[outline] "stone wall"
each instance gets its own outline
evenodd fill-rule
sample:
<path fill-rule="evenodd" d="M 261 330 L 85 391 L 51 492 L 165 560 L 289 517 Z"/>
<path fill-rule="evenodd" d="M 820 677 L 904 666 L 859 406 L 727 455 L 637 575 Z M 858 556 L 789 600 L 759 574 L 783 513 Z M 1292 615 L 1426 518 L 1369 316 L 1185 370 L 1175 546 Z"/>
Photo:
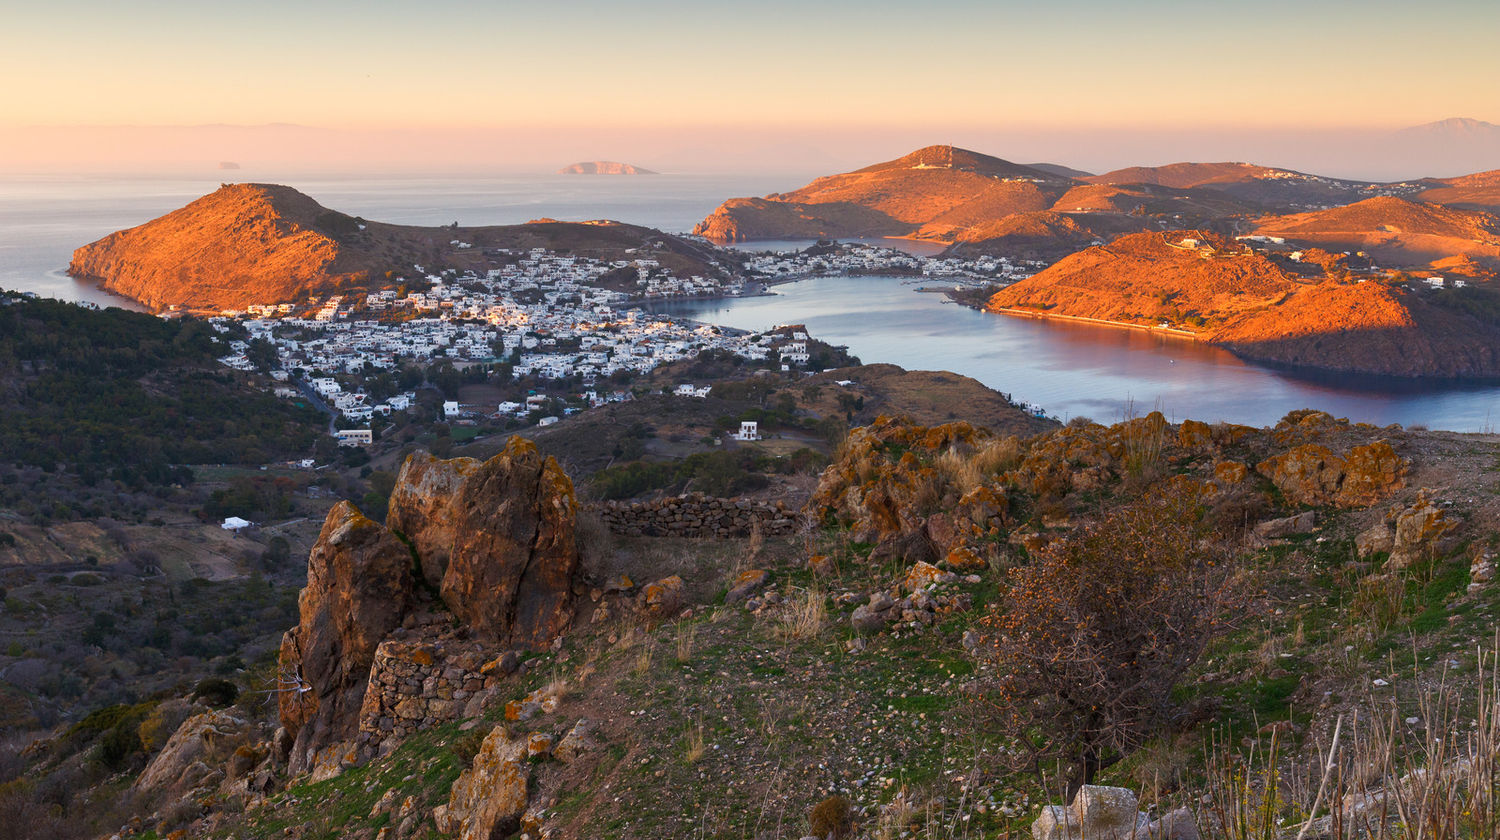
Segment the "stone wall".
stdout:
<path fill-rule="evenodd" d="M 503 675 L 493 652 L 477 641 L 399 630 L 377 647 L 359 720 L 359 730 L 362 737 L 375 741 L 404 737 L 416 731 L 464 717 L 470 703 L 481 704 Z"/>
<path fill-rule="evenodd" d="M 718 537 L 747 537 L 757 521 L 764 536 L 782 536 L 795 532 L 799 519 L 798 512 L 787 508 L 784 502 L 766 503 L 693 494 L 685 497 L 672 497 L 646 502 L 603 502 L 592 505 L 590 509 L 599 516 L 611 532 L 629 536 Z"/>

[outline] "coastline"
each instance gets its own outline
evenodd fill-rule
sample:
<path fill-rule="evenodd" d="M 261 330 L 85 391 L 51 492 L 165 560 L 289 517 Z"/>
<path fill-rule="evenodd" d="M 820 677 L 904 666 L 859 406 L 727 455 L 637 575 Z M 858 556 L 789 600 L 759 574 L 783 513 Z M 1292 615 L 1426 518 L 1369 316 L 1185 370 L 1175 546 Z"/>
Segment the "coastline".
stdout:
<path fill-rule="evenodd" d="M 983 311 L 1042 320 L 1055 320 L 1135 330 L 1183 338 L 1202 343 L 1211 343 L 1201 334 L 1178 328 L 1139 324 L 1079 316 L 1073 316 L 1006 307 L 1000 308 L 982 308 Z"/>

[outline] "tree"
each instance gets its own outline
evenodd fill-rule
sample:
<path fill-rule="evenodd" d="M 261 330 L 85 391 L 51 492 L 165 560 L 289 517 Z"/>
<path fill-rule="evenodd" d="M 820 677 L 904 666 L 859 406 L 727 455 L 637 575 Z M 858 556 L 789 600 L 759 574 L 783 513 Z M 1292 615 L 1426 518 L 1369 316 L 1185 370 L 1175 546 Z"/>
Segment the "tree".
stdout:
<path fill-rule="evenodd" d="M 1227 555 L 1212 539 L 1198 483 L 1176 477 L 1156 485 L 1068 539 L 1046 547 L 1030 563 L 1011 570 L 998 607 L 984 618 L 983 652 L 995 667 L 993 682 L 985 697 L 1000 722 L 1021 744 L 1027 767 L 1045 778 L 1048 768 L 1060 765 L 1068 803 L 1080 787 L 1183 716 L 1171 692 L 1221 628 L 1236 596 Z"/>

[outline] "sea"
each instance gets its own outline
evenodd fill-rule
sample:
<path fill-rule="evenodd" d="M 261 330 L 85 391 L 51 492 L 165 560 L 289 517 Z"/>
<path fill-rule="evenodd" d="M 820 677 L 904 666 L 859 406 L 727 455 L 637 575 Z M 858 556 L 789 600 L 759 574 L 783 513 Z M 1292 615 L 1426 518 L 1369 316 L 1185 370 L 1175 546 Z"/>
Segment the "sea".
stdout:
<path fill-rule="evenodd" d="M 817 339 L 846 346 L 865 363 L 888 362 L 910 369 L 942 369 L 964 374 L 1062 420 L 1085 416 L 1104 423 L 1160 409 L 1168 418 L 1270 425 L 1293 409 L 1316 408 L 1355 421 L 1489 434 L 1500 424 L 1500 383 L 1416 383 L 1402 379 L 1308 374 L 1248 363 L 1223 350 L 1178 338 L 1133 330 L 1044 321 L 980 312 L 928 291 L 934 282 L 878 277 L 820 277 L 776 286 L 770 296 L 663 304 L 659 311 L 730 327 L 755 330 L 802 322 Z M 120 229 L 144 223 L 214 190 L 223 181 L 270 181 L 292 185 L 330 208 L 371 219 L 402 224 L 507 225 L 544 217 L 566 220 L 615 219 L 685 233 L 726 198 L 786 191 L 808 181 L 814 173 L 669 174 L 625 177 L 522 174 L 381 176 L 212 171 L 170 175 L 112 174 L 0 176 L 0 287 L 102 306 L 136 307 L 129 301 L 65 275 L 71 250 Z M 738 246 L 753 249 L 789 249 L 808 243 L 791 240 Z M 888 239 L 887 244 L 929 254 L 934 246 Z"/>

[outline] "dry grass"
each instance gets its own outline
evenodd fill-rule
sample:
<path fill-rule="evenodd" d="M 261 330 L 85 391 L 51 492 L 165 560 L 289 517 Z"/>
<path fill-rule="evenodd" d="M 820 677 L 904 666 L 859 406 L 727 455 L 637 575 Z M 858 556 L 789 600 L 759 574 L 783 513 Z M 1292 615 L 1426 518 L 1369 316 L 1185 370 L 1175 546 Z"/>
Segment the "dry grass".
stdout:
<path fill-rule="evenodd" d="M 698 762 L 706 753 L 707 748 L 705 736 L 704 723 L 700 720 L 696 724 L 689 726 L 684 733 L 684 758 L 687 763 L 692 764 Z"/>
<path fill-rule="evenodd" d="M 1319 738 L 1310 755 L 1287 755 L 1275 736 L 1254 741 L 1245 755 L 1222 744 L 1214 751 L 1205 807 L 1198 818 L 1206 840 L 1269 840 L 1302 836 L 1347 840 L 1486 840 L 1500 836 L 1500 681 L 1496 677 L 1494 652 L 1479 651 L 1477 680 L 1467 691 L 1454 688 L 1445 672 L 1439 684 L 1414 690 L 1410 695 L 1368 699 L 1359 709 L 1340 718 L 1331 736 Z M 1414 674 L 1410 684 L 1421 686 L 1420 674 Z"/>
<path fill-rule="evenodd" d="M 800 641 L 815 638 L 821 633 L 826 620 L 826 597 L 818 587 L 799 591 L 788 599 L 777 618 L 776 635 L 784 641 Z"/>
<path fill-rule="evenodd" d="M 690 622 L 677 622 L 675 629 L 675 642 L 674 649 L 675 659 L 678 664 L 685 664 L 691 661 L 694 649 L 696 633 L 696 625 Z"/>

